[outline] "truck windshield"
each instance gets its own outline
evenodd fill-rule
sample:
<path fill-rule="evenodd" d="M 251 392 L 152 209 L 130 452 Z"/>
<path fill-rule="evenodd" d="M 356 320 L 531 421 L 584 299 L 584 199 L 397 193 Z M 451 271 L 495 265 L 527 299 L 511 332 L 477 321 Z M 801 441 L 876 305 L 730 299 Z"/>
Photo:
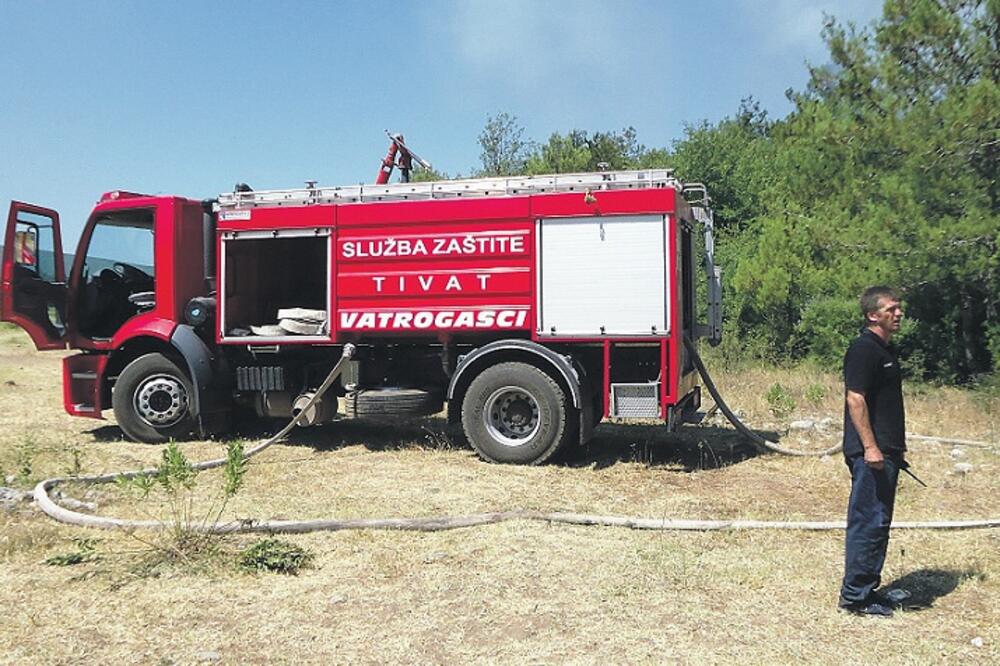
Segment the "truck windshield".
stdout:
<path fill-rule="evenodd" d="M 86 253 L 85 270 L 91 275 L 96 275 L 106 268 L 113 268 L 116 263 L 132 266 L 152 277 L 155 273 L 153 254 L 153 216 L 151 211 L 133 211 L 126 215 L 102 218 L 96 224 Z"/>

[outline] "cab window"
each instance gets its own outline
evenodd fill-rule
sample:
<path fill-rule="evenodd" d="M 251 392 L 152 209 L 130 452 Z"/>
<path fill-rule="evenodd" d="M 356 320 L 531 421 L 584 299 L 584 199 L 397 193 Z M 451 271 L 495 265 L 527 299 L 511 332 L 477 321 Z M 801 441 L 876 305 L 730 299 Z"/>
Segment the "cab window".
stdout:
<path fill-rule="evenodd" d="M 16 221 L 13 258 L 16 265 L 35 274 L 38 278 L 47 282 L 57 282 L 55 255 L 55 239 L 52 218 L 24 211 L 18 211 Z"/>
<path fill-rule="evenodd" d="M 96 221 L 86 251 L 83 269 L 79 309 L 80 333 L 94 338 L 110 338 L 130 317 L 155 307 L 154 214 L 153 210 L 133 210 L 104 215 Z"/>

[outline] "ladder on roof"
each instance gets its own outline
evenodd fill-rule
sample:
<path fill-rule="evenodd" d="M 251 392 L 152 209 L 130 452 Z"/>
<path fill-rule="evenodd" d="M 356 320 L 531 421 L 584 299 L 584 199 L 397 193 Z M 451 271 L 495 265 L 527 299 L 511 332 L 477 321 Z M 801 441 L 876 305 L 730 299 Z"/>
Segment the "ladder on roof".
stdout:
<path fill-rule="evenodd" d="M 457 180 L 384 184 L 380 185 L 364 184 L 349 186 L 321 187 L 310 181 L 305 188 L 257 191 L 237 191 L 221 194 L 216 205 L 219 210 L 250 208 L 266 206 L 292 206 L 318 204 L 462 198 L 527 195 L 532 194 L 658 188 L 671 188 L 681 192 L 682 186 L 671 169 L 638 170 L 530 176 L 481 178 Z"/>

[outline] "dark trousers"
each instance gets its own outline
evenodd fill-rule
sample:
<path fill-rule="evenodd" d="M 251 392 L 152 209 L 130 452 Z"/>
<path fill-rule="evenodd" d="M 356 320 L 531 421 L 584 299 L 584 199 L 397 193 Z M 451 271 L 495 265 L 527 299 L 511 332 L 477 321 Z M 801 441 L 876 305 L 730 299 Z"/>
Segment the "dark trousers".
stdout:
<path fill-rule="evenodd" d="M 862 603 L 878 587 L 887 549 L 901 458 L 886 456 L 883 470 L 875 470 L 866 465 L 862 454 L 845 459 L 852 475 L 852 488 L 848 506 L 845 557 L 845 572 L 840 597 L 840 605 Z"/>

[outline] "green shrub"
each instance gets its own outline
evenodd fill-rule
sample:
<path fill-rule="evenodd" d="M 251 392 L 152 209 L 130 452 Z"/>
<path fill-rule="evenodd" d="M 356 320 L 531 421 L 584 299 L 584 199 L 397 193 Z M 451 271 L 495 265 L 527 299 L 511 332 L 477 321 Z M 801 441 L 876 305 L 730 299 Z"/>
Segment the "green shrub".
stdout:
<path fill-rule="evenodd" d="M 76 545 L 76 550 L 51 556 L 44 560 L 44 564 L 51 566 L 71 566 L 82 563 L 94 561 L 100 559 L 96 551 L 96 545 L 101 540 L 91 537 L 74 537 L 73 541 Z"/>
<path fill-rule="evenodd" d="M 226 535 L 205 530 L 219 522 L 228 503 L 242 487 L 247 468 L 242 442 L 231 442 L 227 444 L 226 462 L 222 468 L 221 488 L 207 506 L 196 504 L 195 490 L 199 473 L 174 441 L 170 442 L 162 451 L 160 464 L 154 472 L 129 478 L 119 477 L 117 482 L 121 490 L 135 492 L 143 501 L 158 492 L 165 496 L 169 516 L 165 521 L 168 527 L 151 539 L 139 539 L 149 550 L 140 566 L 144 574 L 161 570 L 164 566 L 183 565 L 196 570 L 206 569 L 217 564 L 223 554 L 230 564 L 231 556 L 224 547 Z"/>
<path fill-rule="evenodd" d="M 16 479 L 19 484 L 23 486 L 27 486 L 31 485 L 33 478 L 33 464 L 35 456 L 37 452 L 37 447 L 33 438 L 29 435 L 16 445 L 15 450 L 15 460 L 17 468 Z"/>
<path fill-rule="evenodd" d="M 806 400 L 814 406 L 820 406 L 827 396 L 827 388 L 819 384 L 812 384 L 806 389 L 805 396 Z"/>
<path fill-rule="evenodd" d="M 241 568 L 252 571 L 264 571 L 295 575 L 303 568 L 311 564 L 313 557 L 311 553 L 295 544 L 275 538 L 267 538 L 258 541 L 242 552 L 237 562 Z"/>
<path fill-rule="evenodd" d="M 788 389 L 783 386 L 779 383 L 775 383 L 769 389 L 765 395 L 766 400 L 773 415 L 780 418 L 790 415 L 794 410 L 797 404 Z"/>

